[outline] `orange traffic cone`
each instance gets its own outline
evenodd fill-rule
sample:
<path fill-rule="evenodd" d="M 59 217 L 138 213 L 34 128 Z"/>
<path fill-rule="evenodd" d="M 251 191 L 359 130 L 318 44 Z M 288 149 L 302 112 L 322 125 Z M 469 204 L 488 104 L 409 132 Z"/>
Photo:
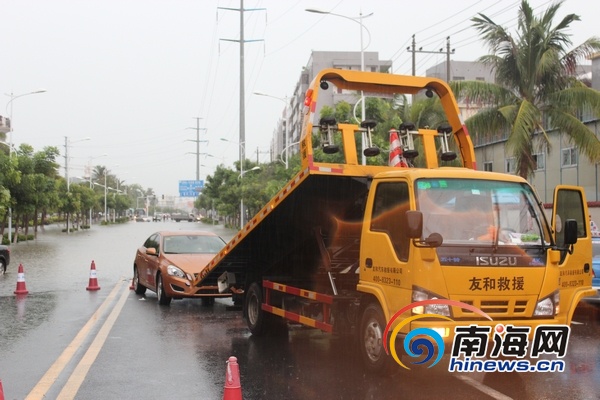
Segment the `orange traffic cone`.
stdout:
<path fill-rule="evenodd" d="M 227 362 L 226 377 L 225 383 L 224 390 L 223 400 L 242 400 L 241 384 L 240 383 L 239 366 L 237 362 L 237 357 L 231 356 Z"/>
<path fill-rule="evenodd" d="M 92 259 L 90 274 L 89 283 L 85 290 L 92 291 L 99 290 L 100 288 L 98 285 L 97 275 L 95 263 Z"/>
<path fill-rule="evenodd" d="M 24 295 L 28 294 L 28 290 L 26 289 L 25 278 L 24 269 L 22 264 L 19 264 L 18 271 L 16 289 L 13 293 L 19 295 Z"/>
<path fill-rule="evenodd" d="M 408 165 L 403 155 L 403 151 L 401 145 L 398 135 L 398 131 L 392 128 L 389 132 L 390 136 L 389 138 L 390 142 L 389 166 L 398 167 L 407 167 Z"/>

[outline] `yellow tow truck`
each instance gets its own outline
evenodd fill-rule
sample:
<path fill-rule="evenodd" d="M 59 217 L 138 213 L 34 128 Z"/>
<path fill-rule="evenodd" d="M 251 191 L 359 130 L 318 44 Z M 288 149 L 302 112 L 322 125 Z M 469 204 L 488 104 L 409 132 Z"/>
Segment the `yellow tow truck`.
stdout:
<path fill-rule="evenodd" d="M 240 304 L 252 335 L 260 335 L 278 331 L 290 321 L 336 334 L 356 336 L 366 368 L 374 372 L 389 367 L 391 358 L 386 350 L 394 327 L 402 325 L 397 336 L 404 337 L 411 331 L 423 327 L 437 331 L 445 343 L 452 343 L 455 326 L 513 324 L 534 328 L 541 325 L 569 325 L 578 301 L 592 294 L 591 275 L 592 246 L 585 193 L 581 187 L 567 186 L 556 187 L 551 220 L 546 217 L 542 203 L 526 180 L 514 175 L 477 171 L 472 141 L 459 115 L 456 100 L 448 85 L 439 79 L 347 70 L 327 69 L 318 74 L 306 92 L 300 149 L 302 165 L 300 172 L 244 226 L 191 284 L 218 287 L 220 292 L 231 292 L 235 303 Z M 389 132 L 391 149 L 380 149 L 373 145 L 372 136 L 376 122 L 367 119 L 359 124 L 343 123 L 316 115 L 319 94 L 328 89 L 340 94 L 361 91 L 367 96 L 391 99 L 398 95 L 438 96 L 448 121 L 438 127 L 420 128 L 406 122 Z M 427 314 L 441 315 L 443 319 L 415 318 Z M 448 300 L 444 305 L 426 300 Z M 364 153 L 367 163 L 360 161 Z"/>

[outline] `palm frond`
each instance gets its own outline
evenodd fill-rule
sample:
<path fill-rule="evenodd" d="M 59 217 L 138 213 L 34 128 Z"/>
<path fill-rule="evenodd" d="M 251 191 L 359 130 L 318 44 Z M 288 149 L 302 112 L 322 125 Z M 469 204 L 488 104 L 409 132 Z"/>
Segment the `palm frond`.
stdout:
<path fill-rule="evenodd" d="M 558 129 L 568 137 L 570 142 L 578 147 L 580 151 L 584 153 L 592 163 L 600 162 L 600 141 L 588 127 L 573 115 L 558 108 L 552 108 L 548 113 L 552 121 L 554 127 Z"/>

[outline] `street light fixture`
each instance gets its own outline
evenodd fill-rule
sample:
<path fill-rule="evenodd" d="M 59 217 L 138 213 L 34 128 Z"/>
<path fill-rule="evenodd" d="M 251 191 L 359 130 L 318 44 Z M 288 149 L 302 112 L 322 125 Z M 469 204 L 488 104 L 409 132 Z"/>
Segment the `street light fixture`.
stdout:
<path fill-rule="evenodd" d="M 10 125 L 9 130 L 9 158 L 12 157 L 13 141 L 13 103 L 15 99 L 26 96 L 46 92 L 46 89 L 40 89 L 38 90 L 18 95 L 15 96 L 12 92 L 9 94 L 5 94 L 11 98 L 7 103 L 6 108 L 6 112 L 8 113 Z M 12 243 L 12 205 L 9 205 L 8 212 L 8 237 L 9 243 Z M 10 113 L 8 110 L 10 104 Z"/>
<path fill-rule="evenodd" d="M 288 122 L 288 103 L 287 96 L 284 98 L 282 98 L 264 93 L 263 92 L 255 91 L 254 94 L 261 96 L 270 97 L 282 101 L 284 104 L 284 121 L 283 130 L 285 141 L 285 147 L 284 147 L 286 159 L 285 166 L 288 170 L 288 164 L 287 162 L 288 158 L 288 154 L 289 142 L 287 126 Z"/>
<path fill-rule="evenodd" d="M 361 71 L 365 70 L 364 54 L 364 50 L 370 45 L 371 39 L 371 35 L 369 30 L 365 27 L 363 23 L 363 19 L 373 15 L 373 13 L 363 15 L 361 10 L 358 17 L 349 17 L 344 15 L 317 9 L 309 8 L 304 10 L 313 13 L 329 15 L 336 16 L 350 20 L 360 25 L 360 45 L 361 67 Z M 361 111 L 362 115 L 360 119 L 365 120 L 365 104 L 364 93 L 361 89 Z M 366 30 L 369 37 L 369 40 L 366 46 L 363 46 L 363 29 Z M 364 150 L 365 144 L 365 134 L 363 131 L 362 136 L 362 147 Z M 362 165 L 366 165 L 366 157 L 363 151 L 362 158 Z"/>

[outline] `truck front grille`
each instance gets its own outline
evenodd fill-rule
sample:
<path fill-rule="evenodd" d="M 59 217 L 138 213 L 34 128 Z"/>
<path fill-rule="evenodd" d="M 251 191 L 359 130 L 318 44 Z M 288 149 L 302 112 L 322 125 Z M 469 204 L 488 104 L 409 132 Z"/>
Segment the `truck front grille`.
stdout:
<path fill-rule="evenodd" d="M 490 299 L 463 299 L 458 300 L 464 303 L 471 305 L 486 313 L 495 319 L 523 318 L 531 316 L 533 311 L 533 307 L 535 304 L 535 300 L 527 299 L 504 299 L 500 300 Z M 457 307 L 453 307 L 453 311 L 455 319 L 480 319 L 479 315 L 472 311 L 467 309 L 458 309 Z"/>

